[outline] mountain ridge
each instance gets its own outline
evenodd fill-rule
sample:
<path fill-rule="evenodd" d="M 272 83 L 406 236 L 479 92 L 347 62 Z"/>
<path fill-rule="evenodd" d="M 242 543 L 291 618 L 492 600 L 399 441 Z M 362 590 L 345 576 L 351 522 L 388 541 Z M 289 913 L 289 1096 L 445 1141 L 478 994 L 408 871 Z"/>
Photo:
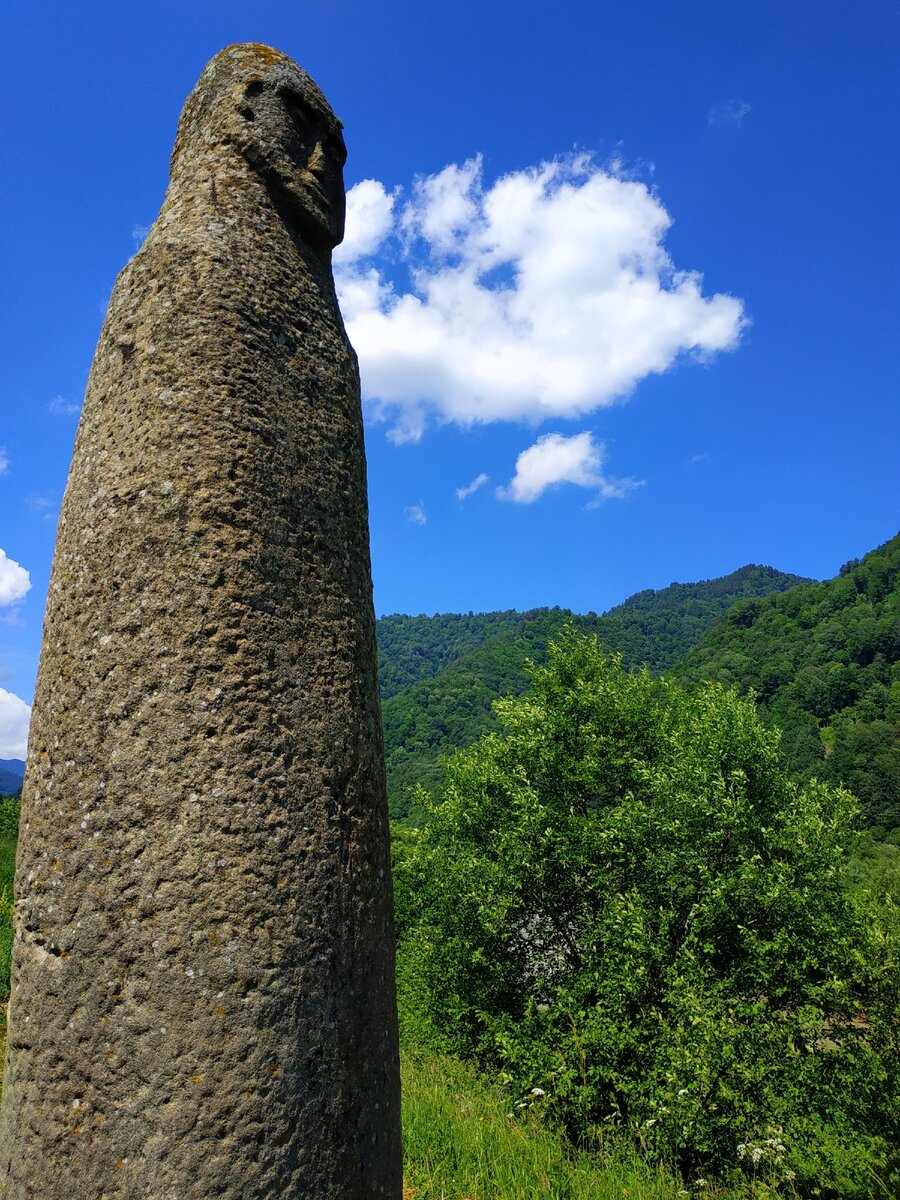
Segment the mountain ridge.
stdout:
<path fill-rule="evenodd" d="M 0 795 L 13 795 L 21 790 L 25 769 L 25 764 L 23 760 L 15 759 L 0 759 Z"/>
<path fill-rule="evenodd" d="M 646 664 L 658 673 L 668 669 L 711 627 L 716 617 L 735 601 L 781 591 L 812 581 L 765 566 L 750 563 L 722 577 L 638 592 L 604 614 L 576 614 L 565 608 L 541 608 L 522 613 L 510 610 L 485 614 L 438 614 L 433 617 L 392 615 L 377 621 L 381 676 L 390 680 L 383 703 L 386 761 L 391 814 L 396 818 L 409 817 L 411 791 L 417 783 L 432 791 L 439 789 L 442 776 L 440 756 L 464 746 L 495 725 L 492 702 L 501 696 L 521 694 L 528 688 L 527 659 L 543 660 L 547 643 L 569 623 L 587 634 L 597 634 L 610 649 L 622 652 L 627 666 Z M 449 655 L 453 645 L 463 649 L 456 659 Z M 405 687 L 395 686 L 403 678 L 414 680 Z M 483 636 L 479 642 L 479 620 L 484 618 Z M 406 645 L 404 634 L 415 643 Z"/>

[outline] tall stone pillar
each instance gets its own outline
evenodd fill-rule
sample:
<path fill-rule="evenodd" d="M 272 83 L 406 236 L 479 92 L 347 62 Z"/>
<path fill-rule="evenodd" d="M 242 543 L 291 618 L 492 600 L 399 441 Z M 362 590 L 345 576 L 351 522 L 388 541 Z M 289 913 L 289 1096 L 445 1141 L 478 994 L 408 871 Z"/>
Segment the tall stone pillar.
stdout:
<path fill-rule="evenodd" d="M 368 542 L 365 468 L 357 365 L 337 308 L 329 255 L 344 233 L 341 125 L 314 82 L 285 55 L 256 44 L 228 47 L 208 64 L 181 115 L 165 203 L 142 248 L 118 278 L 95 356 L 62 511 L 49 596 L 23 798 L 10 1024 L 0 1128 L 0 1196 L 24 1200 L 235 1200 L 395 1198 L 400 1196 L 399 1088 L 387 823 Z"/>

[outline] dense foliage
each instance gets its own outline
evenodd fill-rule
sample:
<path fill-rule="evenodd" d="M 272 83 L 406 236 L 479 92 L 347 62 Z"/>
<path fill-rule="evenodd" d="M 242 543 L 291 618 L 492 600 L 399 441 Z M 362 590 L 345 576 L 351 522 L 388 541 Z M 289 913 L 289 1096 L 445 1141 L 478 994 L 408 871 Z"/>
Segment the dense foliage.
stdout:
<path fill-rule="evenodd" d="M 469 652 L 477 649 L 497 635 L 514 631 L 528 615 L 512 610 L 498 612 L 457 614 L 437 614 L 433 616 L 395 614 L 384 616 L 377 621 L 377 635 L 379 655 L 379 683 L 382 700 L 386 700 L 424 680 L 432 677 Z"/>
<path fill-rule="evenodd" d="M 711 679 L 755 691 L 763 716 L 783 730 L 783 748 L 791 771 L 800 778 L 813 776 L 844 784 L 859 798 L 866 820 L 887 830 L 900 825 L 900 535 L 861 559 L 846 564 L 836 578 L 763 599 L 743 602 L 730 609 L 675 671 L 689 684 Z"/>
<path fill-rule="evenodd" d="M 577 617 L 565 610 L 555 609 L 522 614 L 513 628 L 497 634 L 430 679 L 426 679 L 383 703 L 383 715 L 390 812 L 393 819 L 409 816 L 415 824 L 423 816 L 413 797 L 416 786 L 437 791 L 443 780 L 442 756 L 474 742 L 485 730 L 496 726 L 493 704 L 499 696 L 520 694 L 528 688 L 527 659 L 543 659 L 549 639 L 560 632 L 568 621 L 573 621 L 586 632 L 596 628 L 597 617 Z"/>
<path fill-rule="evenodd" d="M 781 572 L 773 568 L 754 564 L 745 566 L 728 575 L 716 579 L 684 584 L 674 583 L 663 589 L 641 591 L 605 613 L 600 620 L 597 633 L 608 648 L 622 654 L 626 666 L 646 666 L 656 673 L 668 672 L 704 636 L 723 612 L 741 600 L 754 599 L 783 592 L 797 585 L 811 582 L 802 577 Z"/>
<path fill-rule="evenodd" d="M 738 600 L 784 590 L 803 580 L 764 566 L 747 566 L 719 579 L 640 592 L 604 615 L 576 616 L 560 608 L 427 617 L 388 616 L 378 620 L 379 668 L 384 714 L 385 742 L 391 814 L 394 818 L 422 816 L 409 806 L 412 790 L 417 784 L 436 791 L 442 780 L 441 756 L 467 745 L 496 725 L 492 704 L 499 697 L 522 694 L 528 686 L 527 659 L 543 661 L 548 641 L 572 621 L 585 633 L 597 633 L 608 647 L 622 652 L 627 665 L 646 664 L 658 672 L 669 668 L 706 633 L 718 615 Z"/>
<path fill-rule="evenodd" d="M 689 1172 L 764 1171 L 770 1182 L 841 1197 L 895 1194 L 900 1178 L 890 1147 L 899 1145 L 897 933 L 888 901 L 879 911 L 850 887 L 846 850 L 856 810 L 849 794 L 826 785 L 791 783 L 779 756 L 778 735 L 762 726 L 752 703 L 713 684 L 689 692 L 670 681 L 627 673 L 592 640 L 570 636 L 533 675 L 532 695 L 496 705 L 503 728 L 452 761 L 445 801 L 419 836 L 405 835 L 397 878 L 402 973 L 407 1004 L 438 1044 L 496 1069 L 522 1095 L 540 1094 L 576 1135 L 611 1126 L 627 1131 L 641 1148 Z"/>

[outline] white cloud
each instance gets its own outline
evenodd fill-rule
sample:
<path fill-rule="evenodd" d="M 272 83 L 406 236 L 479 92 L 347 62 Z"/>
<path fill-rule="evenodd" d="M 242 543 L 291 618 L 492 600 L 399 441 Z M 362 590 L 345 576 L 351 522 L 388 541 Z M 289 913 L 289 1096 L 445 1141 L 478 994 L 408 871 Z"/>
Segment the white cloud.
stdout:
<path fill-rule="evenodd" d="M 706 116 L 710 126 L 723 125 L 732 125 L 740 127 L 744 119 L 752 110 L 751 105 L 747 102 L 735 99 L 730 99 L 713 105 Z"/>
<path fill-rule="evenodd" d="M 0 549 L 0 605 L 7 605 L 15 603 L 24 597 L 31 588 L 30 576 L 28 571 L 13 560 L 8 558 L 4 550 Z"/>
<path fill-rule="evenodd" d="M 424 526 L 427 522 L 427 517 L 424 506 L 421 502 L 420 504 L 409 506 L 405 508 L 408 522 L 414 524 Z"/>
<path fill-rule="evenodd" d="M 355 261 L 361 257 L 371 255 L 386 238 L 392 227 L 394 196 L 388 194 L 379 181 L 369 179 L 357 183 L 347 194 L 346 234 L 344 240 L 334 251 L 333 260 L 335 264 Z"/>
<path fill-rule="evenodd" d="M 8 758 L 25 759 L 31 708 L 18 696 L 0 687 L 0 758 Z"/>
<path fill-rule="evenodd" d="M 80 404 L 67 401 L 63 396 L 58 395 L 49 403 L 49 411 L 56 415 L 74 415 L 80 412 L 81 408 Z"/>
<path fill-rule="evenodd" d="M 468 485 L 455 489 L 458 500 L 464 500 L 473 494 L 489 481 L 489 476 L 485 473 L 481 473 Z"/>
<path fill-rule="evenodd" d="M 4 447 L 0 447 L 0 475 L 6 472 L 9 466 L 9 459 L 7 451 Z"/>
<path fill-rule="evenodd" d="M 672 218 L 646 185 L 601 168 L 584 154 L 511 173 L 487 185 L 479 157 L 417 181 L 403 206 L 373 179 L 357 185 L 348 193 L 348 239 L 337 261 L 336 281 L 347 328 L 360 359 L 363 389 L 370 417 L 390 422 L 389 436 L 396 441 L 418 440 L 430 422 L 459 424 L 575 418 L 622 399 L 648 374 L 665 371 L 684 353 L 703 358 L 736 347 L 745 321 L 741 301 L 723 293 L 704 298 L 699 273 L 676 270 L 662 244 Z M 409 286 L 400 286 L 386 273 L 406 271 Z"/>
<path fill-rule="evenodd" d="M 550 487 L 564 483 L 592 489 L 597 493 L 596 499 L 619 498 L 641 483 L 632 479 L 615 479 L 605 476 L 602 471 L 605 449 L 602 443 L 595 443 L 589 430 L 569 437 L 555 433 L 546 434 L 519 455 L 516 462 L 516 473 L 508 486 L 495 489 L 498 498 L 524 504 L 534 502 Z"/>
<path fill-rule="evenodd" d="M 150 226 L 137 223 L 132 228 L 131 235 L 135 245 L 135 249 L 139 250 L 149 232 Z"/>

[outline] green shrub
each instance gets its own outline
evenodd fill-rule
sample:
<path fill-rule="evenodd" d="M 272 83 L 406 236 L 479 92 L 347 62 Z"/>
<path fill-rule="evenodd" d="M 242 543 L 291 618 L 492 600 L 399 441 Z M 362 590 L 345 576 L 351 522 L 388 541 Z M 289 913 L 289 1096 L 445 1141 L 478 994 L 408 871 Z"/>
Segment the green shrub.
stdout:
<path fill-rule="evenodd" d="M 712 684 L 689 694 L 672 682 L 627 673 L 593 641 L 571 636 L 552 650 L 548 666 L 534 670 L 532 695 L 496 705 L 504 732 L 489 735 L 451 763 L 445 802 L 398 865 L 396 892 L 404 929 L 400 967 L 417 1029 L 454 1052 L 475 1057 L 523 1095 L 538 1086 L 574 1137 L 589 1141 L 605 1128 L 624 1131 L 645 1154 L 676 1165 L 688 1175 L 767 1172 L 768 1185 L 849 1198 L 900 1187 L 892 1146 L 898 1145 L 898 980 L 896 931 L 847 882 L 847 854 L 856 808 L 847 792 L 817 783 L 791 784 L 780 760 L 777 734 L 761 725 L 752 702 Z"/>
<path fill-rule="evenodd" d="M 11 838 L 15 841 L 18 833 L 20 814 L 20 793 L 14 796 L 0 796 L 0 838 Z"/>

